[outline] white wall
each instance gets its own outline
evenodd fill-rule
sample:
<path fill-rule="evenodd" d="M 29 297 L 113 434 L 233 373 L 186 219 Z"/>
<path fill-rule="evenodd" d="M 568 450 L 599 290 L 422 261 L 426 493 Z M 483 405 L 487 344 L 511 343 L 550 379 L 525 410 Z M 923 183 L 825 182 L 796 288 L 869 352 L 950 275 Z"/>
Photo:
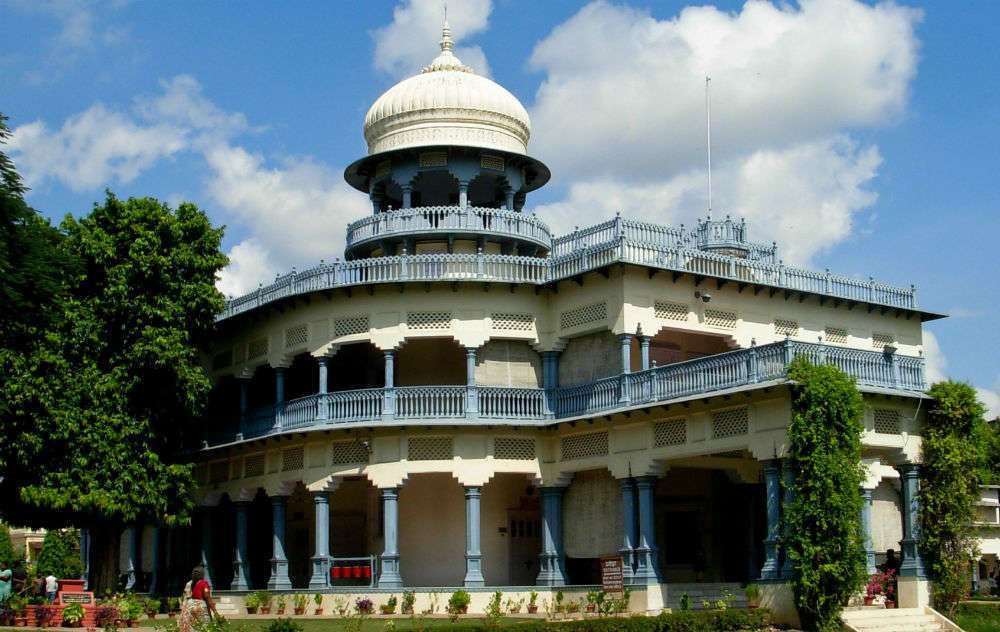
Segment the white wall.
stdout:
<path fill-rule="evenodd" d="M 604 469 L 576 473 L 564 496 L 563 504 L 564 527 L 563 532 L 566 554 L 570 557 L 591 558 L 617 553 L 623 539 L 621 491 L 618 482 Z"/>
<path fill-rule="evenodd" d="M 449 473 L 411 475 L 399 490 L 399 533 L 400 571 L 405 586 L 460 586 L 465 574 L 465 504 L 463 487 Z"/>
<path fill-rule="evenodd" d="M 901 498 L 896 486 L 892 481 L 883 480 L 873 492 L 872 518 L 872 532 L 873 546 L 877 552 L 882 553 L 891 548 L 899 552 L 900 548 L 899 541 L 903 538 L 901 504 Z"/>

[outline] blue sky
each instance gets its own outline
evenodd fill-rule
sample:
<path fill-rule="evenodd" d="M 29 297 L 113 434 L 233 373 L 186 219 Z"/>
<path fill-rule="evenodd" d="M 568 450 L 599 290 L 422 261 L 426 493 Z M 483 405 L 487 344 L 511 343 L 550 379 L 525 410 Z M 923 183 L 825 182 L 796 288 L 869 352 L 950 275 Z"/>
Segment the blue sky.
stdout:
<path fill-rule="evenodd" d="M 528 107 L 534 125 L 530 152 L 553 168 L 553 181 L 527 202 L 559 232 L 610 216 L 615 211 L 664 223 L 691 222 L 705 210 L 703 76 L 712 74 L 716 209 L 749 217 L 755 238 L 778 240 L 786 261 L 904 285 L 916 283 L 922 307 L 952 316 L 928 325 L 925 346 L 934 377 L 945 374 L 975 383 L 996 413 L 1000 408 L 1000 288 L 995 241 L 1000 233 L 1000 48 L 1000 5 L 995 0 L 880 3 L 834 0 L 779 4 L 730 2 L 693 6 L 680 2 L 585 3 L 564 1 L 451 0 L 448 10 L 461 58 L 509 89 Z M 118 194 L 193 200 L 227 228 L 226 247 L 234 261 L 221 287 L 235 294 L 290 268 L 341 255 L 344 223 L 366 212 L 367 200 L 342 184 L 342 168 L 366 152 L 360 130 L 366 109 L 385 89 L 431 60 L 437 47 L 440 0 L 305 2 L 50 2 L 42 0 L 0 0 L 0 106 L 16 133 L 10 151 L 32 188 L 30 202 L 51 217 L 84 212 L 110 188 Z"/>

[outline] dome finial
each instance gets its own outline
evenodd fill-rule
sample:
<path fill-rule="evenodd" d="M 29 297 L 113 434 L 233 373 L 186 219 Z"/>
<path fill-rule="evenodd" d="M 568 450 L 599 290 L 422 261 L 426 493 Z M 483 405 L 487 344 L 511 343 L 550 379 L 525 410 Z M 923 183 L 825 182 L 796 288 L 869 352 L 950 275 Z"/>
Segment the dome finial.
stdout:
<path fill-rule="evenodd" d="M 460 60 L 453 54 L 454 44 L 450 27 L 447 17 L 447 4 L 443 2 L 444 6 L 444 19 L 442 27 L 442 34 L 440 42 L 440 53 L 429 65 L 423 68 L 421 72 L 425 73 L 442 70 L 452 70 L 466 72 L 473 72 L 471 68 L 462 64 Z"/>
<path fill-rule="evenodd" d="M 453 50 L 454 44 L 451 35 L 451 31 L 447 16 L 447 2 L 443 2 L 443 9 L 444 17 L 442 29 L 442 39 L 439 41 L 441 52 Z"/>

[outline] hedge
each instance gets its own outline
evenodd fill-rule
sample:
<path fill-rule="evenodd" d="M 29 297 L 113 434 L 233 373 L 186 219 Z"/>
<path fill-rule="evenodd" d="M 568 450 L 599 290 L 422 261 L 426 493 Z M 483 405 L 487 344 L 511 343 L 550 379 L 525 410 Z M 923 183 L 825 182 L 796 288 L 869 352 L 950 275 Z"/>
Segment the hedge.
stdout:
<path fill-rule="evenodd" d="M 485 623 L 471 623 L 462 620 L 447 628 L 448 632 L 657 632 L 762 632 L 769 629 L 770 613 L 764 609 L 729 609 L 705 611 L 685 611 L 661 614 L 655 617 L 635 616 L 624 618 L 600 618 L 560 621 L 534 621 L 491 626 Z"/>

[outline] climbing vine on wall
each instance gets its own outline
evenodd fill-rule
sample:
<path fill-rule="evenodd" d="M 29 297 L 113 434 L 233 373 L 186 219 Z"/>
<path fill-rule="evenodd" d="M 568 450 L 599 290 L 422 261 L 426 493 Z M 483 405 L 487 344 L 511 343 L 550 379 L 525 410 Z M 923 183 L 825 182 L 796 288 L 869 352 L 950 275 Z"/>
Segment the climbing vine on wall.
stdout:
<path fill-rule="evenodd" d="M 967 384 L 948 381 L 936 384 L 928 391 L 934 402 L 928 410 L 926 426 L 922 431 L 921 530 L 921 547 L 926 567 L 934 579 L 934 600 L 936 606 L 951 615 L 958 602 L 967 593 L 969 560 L 976 554 L 976 539 L 973 525 L 980 481 L 975 472 L 980 460 L 980 446 L 975 439 L 983 423 L 984 407 L 977 399 L 975 390 Z"/>
<path fill-rule="evenodd" d="M 792 420 L 789 429 L 789 458 L 795 472 L 793 501 L 786 510 L 790 536 L 785 548 L 795 567 L 793 583 L 796 604 L 803 628 L 811 632 L 840 630 L 839 617 L 843 604 L 864 585 L 866 560 L 860 520 L 862 501 L 860 490 L 863 479 L 861 460 L 861 436 L 863 429 L 863 400 L 852 378 L 833 366 L 813 365 L 801 357 L 790 366 L 790 378 L 794 381 L 792 403 Z"/>

